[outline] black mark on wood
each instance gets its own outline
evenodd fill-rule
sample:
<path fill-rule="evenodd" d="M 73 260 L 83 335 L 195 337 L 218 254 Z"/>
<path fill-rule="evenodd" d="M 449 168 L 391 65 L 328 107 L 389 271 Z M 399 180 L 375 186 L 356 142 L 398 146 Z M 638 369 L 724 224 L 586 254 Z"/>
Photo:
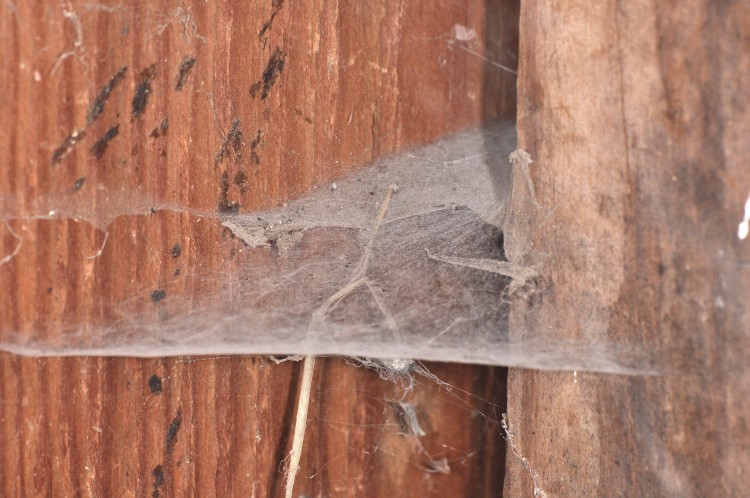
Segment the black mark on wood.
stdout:
<path fill-rule="evenodd" d="M 313 122 L 311 118 L 307 116 L 305 116 L 303 112 L 300 109 L 296 108 L 295 109 L 295 114 L 296 114 L 304 119 L 304 121 L 308 123 L 308 124 L 312 124 Z"/>
<path fill-rule="evenodd" d="M 119 133 L 119 124 L 108 129 L 94 144 L 89 151 L 95 155 L 96 159 L 100 159 L 103 156 L 107 149 L 109 142 L 116 137 Z"/>
<path fill-rule="evenodd" d="M 51 158 L 52 165 L 60 162 L 75 145 L 86 136 L 85 130 L 75 130 L 67 137 L 64 140 L 53 152 Z"/>
<path fill-rule="evenodd" d="M 257 95 L 261 87 L 261 82 L 259 81 L 255 81 L 250 87 L 249 92 L 251 96 L 251 97 L 255 98 Z"/>
<path fill-rule="evenodd" d="M 85 181 L 85 177 L 81 177 L 77 179 L 74 184 L 74 191 L 79 191 L 83 186 Z"/>
<path fill-rule="evenodd" d="M 90 108 L 87 117 L 87 122 L 89 125 L 94 122 L 103 111 L 106 103 L 111 93 L 123 79 L 127 70 L 127 66 L 122 66 L 115 74 L 104 87 L 102 87 Z"/>
<path fill-rule="evenodd" d="M 221 146 L 215 157 L 215 166 L 217 166 L 228 154 L 231 148 L 237 160 L 241 160 L 242 156 L 242 152 L 241 148 L 242 144 L 242 132 L 240 129 L 240 122 L 239 118 L 235 118 L 233 121 L 229 131 L 225 137 Z"/>
<path fill-rule="evenodd" d="M 262 87 L 260 97 L 263 101 L 268 95 L 284 68 L 284 55 L 280 49 L 276 47 L 270 58 L 262 76 Z"/>
<path fill-rule="evenodd" d="M 178 77 L 175 89 L 177 91 L 181 91 L 186 81 L 188 76 L 196 61 L 196 57 L 186 56 L 183 60 L 179 68 Z"/>
<path fill-rule="evenodd" d="M 177 437 L 181 426 L 182 420 L 181 408 L 178 408 L 177 413 L 175 417 L 170 424 L 167 429 L 165 441 L 166 449 L 166 453 L 169 458 L 172 454 L 177 441 Z"/>
<path fill-rule="evenodd" d="M 160 494 L 160 489 L 164 482 L 164 474 L 163 467 L 160 463 L 160 465 L 155 466 L 152 472 L 152 477 L 154 478 L 153 487 L 152 498 L 159 498 Z"/>
<path fill-rule="evenodd" d="M 167 295 L 166 290 L 160 289 L 159 289 L 152 291 L 151 296 L 151 298 L 152 302 L 157 303 L 165 299 Z"/>
<path fill-rule="evenodd" d="M 262 39 L 268 30 L 269 31 L 271 29 L 273 22 L 276 16 L 283 5 L 284 0 L 273 0 L 272 5 L 272 13 L 268 21 L 265 23 L 263 25 L 259 31 L 258 36 Z"/>
<path fill-rule="evenodd" d="M 666 267 L 663 263 L 659 263 L 657 267 L 658 274 L 661 276 L 663 276 L 664 275 L 666 271 Z"/>
<path fill-rule="evenodd" d="M 135 92 L 132 102 L 132 116 L 134 119 L 140 116 L 144 112 L 147 105 L 149 96 L 152 91 L 151 83 L 156 74 L 156 65 L 153 64 L 142 71 L 139 76 L 140 82 L 137 86 Z"/>
<path fill-rule="evenodd" d="M 182 249 L 180 244 L 176 243 L 172 248 L 170 253 L 173 258 L 177 258 L 181 255 Z"/>
<path fill-rule="evenodd" d="M 218 211 L 221 213 L 235 213 L 239 212 L 240 206 L 239 202 L 229 201 L 229 185 L 228 174 L 225 170 L 222 174 L 220 182 L 220 193 L 218 205 Z"/>
<path fill-rule="evenodd" d="M 266 33 L 272 26 L 273 21 L 276 15 L 276 12 L 273 12 L 269 20 L 264 23 L 260 30 L 258 34 L 259 38 L 263 38 Z"/>
<path fill-rule="evenodd" d="M 261 100 L 265 100 L 268 96 L 270 91 L 273 87 L 284 68 L 285 61 L 285 57 L 282 51 L 276 46 L 271 56 L 263 73 L 261 80 L 254 83 L 250 88 L 250 96 L 255 97 L 260 90 L 260 96 Z"/>
<path fill-rule="evenodd" d="M 250 159 L 252 163 L 259 164 L 260 160 L 257 150 L 259 146 L 262 146 L 262 131 L 258 130 L 255 137 L 251 140 L 249 144 L 250 150 Z"/>
<path fill-rule="evenodd" d="M 240 170 L 234 175 L 233 183 L 239 188 L 241 193 L 244 194 L 248 183 L 248 175 L 244 171 Z"/>
<path fill-rule="evenodd" d="M 162 390 L 162 379 L 154 373 L 148 381 L 150 392 L 153 394 L 161 394 Z"/>
<path fill-rule="evenodd" d="M 165 117 L 157 127 L 153 129 L 149 136 L 153 138 L 158 138 L 158 137 L 166 135 L 169 127 L 169 118 Z"/>

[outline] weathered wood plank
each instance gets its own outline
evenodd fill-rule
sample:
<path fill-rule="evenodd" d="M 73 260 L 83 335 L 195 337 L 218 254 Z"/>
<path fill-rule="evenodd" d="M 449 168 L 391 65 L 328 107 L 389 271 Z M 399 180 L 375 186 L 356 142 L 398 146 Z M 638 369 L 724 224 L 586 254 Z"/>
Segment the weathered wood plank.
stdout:
<path fill-rule="evenodd" d="M 522 4 L 519 115 L 519 142 L 533 157 L 532 173 L 539 202 L 553 213 L 526 211 L 534 228 L 533 249 L 549 255 L 535 299 L 514 301 L 511 330 L 593 341 L 610 340 L 653 354 L 660 376 L 623 378 L 598 375 L 512 370 L 509 375 L 509 420 L 519 450 L 537 474 L 537 486 L 551 496 L 738 496 L 746 494 L 750 379 L 746 365 L 750 346 L 748 339 L 749 244 L 738 239 L 737 228 L 750 187 L 750 112 L 746 102 L 750 101 L 750 13 L 746 2 L 608 2 L 577 4 L 562 2 L 526 2 Z M 529 472 L 511 452 L 505 491 L 510 497 L 535 495 Z"/>
<path fill-rule="evenodd" d="M 3 496 L 141 496 L 156 493 L 160 496 L 279 496 L 283 494 L 282 461 L 288 453 L 301 366 L 292 362 L 276 365 L 266 359 L 248 358 L 141 359 L 95 358 L 33 359 L 1 355 L 3 383 L 0 389 L 3 448 L 0 472 Z M 314 382 L 307 437 L 296 491 L 297 495 L 360 496 L 469 496 L 496 496 L 502 487 L 504 451 L 496 420 L 504 405 L 504 371 L 500 369 L 433 364 L 430 370 L 455 388 L 450 392 L 423 378 L 410 396 L 394 383 L 381 380 L 375 372 L 356 368 L 339 359 L 319 359 Z M 415 405 L 425 437 L 405 437 L 391 402 L 404 399 Z"/>

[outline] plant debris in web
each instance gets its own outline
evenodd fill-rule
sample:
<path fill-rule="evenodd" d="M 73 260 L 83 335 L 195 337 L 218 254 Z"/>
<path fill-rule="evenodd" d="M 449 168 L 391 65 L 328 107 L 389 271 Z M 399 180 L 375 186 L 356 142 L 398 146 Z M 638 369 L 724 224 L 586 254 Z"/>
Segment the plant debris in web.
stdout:
<path fill-rule="evenodd" d="M 516 145 L 514 122 L 496 122 L 483 128 L 454 135 L 424 147 L 386 157 L 336 180 L 335 185 L 320 185 L 309 194 L 273 209 L 249 213 L 222 212 L 216 220 L 244 243 L 232 272 L 225 275 L 202 274 L 199 268 L 193 270 L 194 291 L 187 296 L 173 291 L 150 307 L 135 307 L 141 296 L 124 299 L 114 307 L 111 320 L 104 327 L 66 323 L 63 333 L 51 338 L 5 331 L 0 339 L 0 349 L 35 355 L 106 355 L 151 356 L 233 354 L 336 355 L 364 358 L 405 358 L 556 369 L 639 372 L 626 351 L 602 344 L 563 342 L 549 336 L 510 338 L 508 328 L 509 295 L 523 293 L 537 273 L 537 266 L 522 267 L 507 261 L 504 251 L 505 239 L 502 229 L 513 173 L 508 159 Z M 210 283 L 211 292 L 200 292 L 202 282 Z M 143 289 L 144 296 L 153 296 L 153 289 Z M 179 212 L 179 206 L 162 207 Z"/>

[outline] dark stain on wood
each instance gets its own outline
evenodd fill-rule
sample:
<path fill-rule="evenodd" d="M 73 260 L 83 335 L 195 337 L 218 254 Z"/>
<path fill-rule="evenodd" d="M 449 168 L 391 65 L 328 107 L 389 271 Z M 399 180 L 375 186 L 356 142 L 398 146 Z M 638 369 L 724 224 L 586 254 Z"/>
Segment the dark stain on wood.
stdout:
<path fill-rule="evenodd" d="M 250 96 L 255 97 L 260 90 L 260 99 L 265 100 L 268 96 L 271 90 L 278 79 L 284 68 L 285 60 L 285 56 L 278 46 L 276 47 L 270 57 L 262 76 L 261 80 L 252 84 L 250 88 Z"/>
<path fill-rule="evenodd" d="M 127 70 L 127 66 L 122 66 L 101 89 L 92 104 L 87 115 L 87 124 L 89 125 L 93 123 L 103 111 L 106 103 L 111 93 L 119 84 L 123 80 Z"/>
<path fill-rule="evenodd" d="M 223 142 L 220 148 L 215 155 L 215 167 L 228 156 L 230 149 L 234 152 L 235 157 L 239 162 L 242 157 L 242 152 L 241 148 L 242 144 L 242 132 L 240 128 L 240 122 L 239 118 L 234 118 L 229 131 L 225 137 Z"/>
<path fill-rule="evenodd" d="M 139 76 L 140 82 L 137 86 L 132 102 L 132 115 L 133 119 L 138 118 L 145 110 L 148 103 L 149 96 L 152 91 L 151 83 L 156 74 L 156 65 L 152 64 L 141 72 Z"/>
<path fill-rule="evenodd" d="M 152 130 L 149 136 L 153 138 L 158 138 L 162 136 L 166 135 L 169 127 L 169 118 L 165 117 L 160 123 L 159 125 Z"/>
<path fill-rule="evenodd" d="M 313 120 L 309 117 L 304 114 L 299 108 L 295 108 L 295 114 L 303 118 L 303 119 L 306 123 L 311 124 L 313 123 Z"/>
<path fill-rule="evenodd" d="M 234 185 L 238 186 L 240 193 L 244 194 L 247 189 L 248 180 L 248 176 L 246 172 L 240 169 L 235 175 L 233 181 Z"/>
<path fill-rule="evenodd" d="M 250 152 L 250 159 L 252 163 L 256 164 L 260 164 L 260 158 L 257 151 L 258 147 L 262 145 L 262 130 L 258 130 L 256 136 L 251 140 L 249 144 Z"/>
<path fill-rule="evenodd" d="M 664 275 L 666 271 L 666 267 L 663 263 L 659 263 L 657 266 L 657 271 L 660 277 Z"/>
<path fill-rule="evenodd" d="M 155 466 L 152 472 L 152 477 L 154 478 L 153 485 L 152 498 L 160 498 L 160 489 L 164 482 L 164 472 L 163 467 L 160 463 L 159 465 Z"/>
<path fill-rule="evenodd" d="M 259 31 L 258 36 L 262 39 L 265 35 L 271 28 L 274 20 L 282 6 L 283 6 L 284 0 L 272 0 L 272 13 L 268 21 L 265 22 Z"/>
<path fill-rule="evenodd" d="M 228 174 L 225 170 L 221 175 L 220 184 L 220 192 L 218 206 L 218 211 L 221 213 L 235 213 L 239 212 L 240 206 L 239 202 L 229 200 L 229 185 Z"/>
<path fill-rule="evenodd" d="M 119 133 L 119 124 L 109 128 L 94 144 L 89 151 L 94 154 L 97 160 L 102 158 L 108 147 L 110 141 L 117 137 Z"/>
<path fill-rule="evenodd" d="M 260 81 L 256 81 L 250 86 L 249 91 L 251 97 L 255 98 L 257 95 L 261 87 L 261 83 Z"/>
<path fill-rule="evenodd" d="M 167 295 L 166 290 L 160 289 L 159 289 L 152 291 L 151 296 L 151 298 L 152 302 L 157 303 L 161 302 L 165 299 Z"/>
<path fill-rule="evenodd" d="M 75 130 L 63 140 L 63 141 L 53 152 L 51 158 L 52 165 L 60 162 L 76 144 L 86 136 L 85 130 Z"/>
<path fill-rule="evenodd" d="M 177 82 L 175 88 L 176 91 L 181 91 L 183 87 L 186 82 L 191 70 L 196 62 L 196 58 L 191 56 L 186 56 L 181 63 L 178 71 L 178 75 Z"/>
<path fill-rule="evenodd" d="M 165 449 L 167 457 L 171 457 L 174 451 L 174 448 L 177 442 L 177 438 L 182 422 L 182 417 L 181 408 L 178 408 L 177 412 L 175 417 L 169 425 L 167 429 L 165 440 Z"/>
<path fill-rule="evenodd" d="M 162 379 L 154 373 L 148 380 L 149 388 L 151 394 L 161 394 L 162 390 Z"/>

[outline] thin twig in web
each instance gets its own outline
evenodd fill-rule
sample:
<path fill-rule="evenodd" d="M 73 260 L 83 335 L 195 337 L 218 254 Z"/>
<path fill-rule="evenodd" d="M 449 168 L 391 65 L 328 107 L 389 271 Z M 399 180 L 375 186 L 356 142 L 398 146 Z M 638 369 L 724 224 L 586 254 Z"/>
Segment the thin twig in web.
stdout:
<path fill-rule="evenodd" d="M 368 280 L 366 280 L 365 284 L 373 297 L 378 307 L 385 317 L 389 329 L 395 333 L 399 331 L 394 317 L 387 306 L 381 289 Z"/>
<path fill-rule="evenodd" d="M 310 330 L 323 323 L 331 310 L 345 297 L 362 285 L 366 285 L 381 310 L 385 316 L 389 326 L 396 327 L 395 321 L 378 290 L 368 281 L 366 274 L 371 256 L 375 238 L 387 211 L 393 193 L 398 189 L 395 185 L 389 186 L 373 226 L 372 233 L 357 270 L 350 282 L 328 298 L 325 303 L 312 314 L 310 326 Z M 307 355 L 304 359 L 301 385 L 291 451 L 290 451 L 285 493 L 286 498 L 292 498 L 295 480 L 299 470 L 299 465 L 306 429 L 315 360 L 315 355 Z"/>
<path fill-rule="evenodd" d="M 505 261 L 489 259 L 483 259 L 433 255 L 428 250 L 427 254 L 430 259 L 448 264 L 476 269 L 494 273 L 511 278 L 512 280 L 508 288 L 508 294 L 511 295 L 518 289 L 524 286 L 530 280 L 538 276 L 540 265 L 524 266 Z"/>
<path fill-rule="evenodd" d="M 12 253 L 3 257 L 0 261 L 0 265 L 4 265 L 13 259 L 20 251 L 23 244 L 23 240 L 13 229 L 8 221 L 4 221 L 5 225 L 12 237 L 16 239 L 17 243 L 15 248 Z"/>
<path fill-rule="evenodd" d="M 293 437 L 292 448 L 290 454 L 290 462 L 287 477 L 285 493 L 285 498 L 292 498 L 295 479 L 299 469 L 299 465 L 305 434 L 314 368 L 315 360 L 315 355 L 307 355 L 304 359 L 300 393 Z"/>
<path fill-rule="evenodd" d="M 95 259 L 101 256 L 106 245 L 108 240 L 109 234 L 109 232 L 104 232 L 105 234 L 104 239 L 100 247 L 95 254 L 91 256 L 87 256 L 86 259 Z"/>
<path fill-rule="evenodd" d="M 372 229 L 372 233 L 356 271 L 351 280 L 343 287 L 327 299 L 323 305 L 312 314 L 311 325 L 311 330 L 319 328 L 327 317 L 329 312 L 334 309 L 339 302 L 362 285 L 366 285 L 370 291 L 378 306 L 386 317 L 389 326 L 395 327 L 396 325 L 392 315 L 385 305 L 384 301 L 379 294 L 372 290 L 374 287 L 369 280 L 366 275 L 372 254 L 372 249 L 379 229 L 385 216 L 393 194 L 398 189 L 394 184 L 388 187 Z"/>
<path fill-rule="evenodd" d="M 481 54 L 462 45 L 456 44 L 457 47 L 481 59 L 491 65 L 498 68 L 510 73 L 516 76 L 518 75 L 517 71 L 490 59 Z"/>

